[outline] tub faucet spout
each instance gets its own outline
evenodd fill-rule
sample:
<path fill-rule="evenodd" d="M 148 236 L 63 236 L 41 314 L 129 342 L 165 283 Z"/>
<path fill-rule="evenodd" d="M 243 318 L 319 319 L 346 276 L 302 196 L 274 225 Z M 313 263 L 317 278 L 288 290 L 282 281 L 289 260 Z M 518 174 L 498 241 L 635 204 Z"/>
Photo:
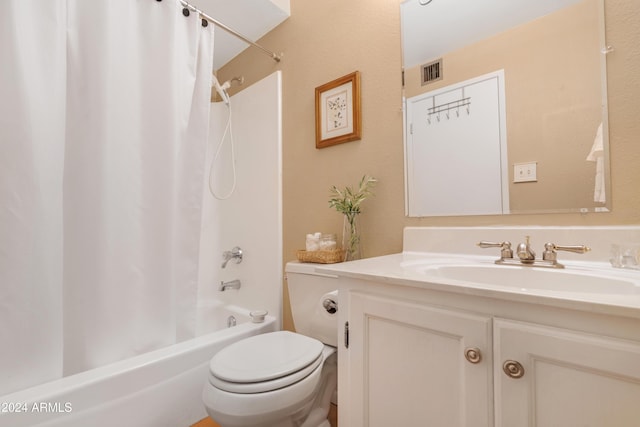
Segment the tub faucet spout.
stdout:
<path fill-rule="evenodd" d="M 221 281 L 220 284 L 219 291 L 223 292 L 229 289 L 240 289 L 241 285 L 241 284 L 240 280 L 234 280 L 227 282 Z"/>

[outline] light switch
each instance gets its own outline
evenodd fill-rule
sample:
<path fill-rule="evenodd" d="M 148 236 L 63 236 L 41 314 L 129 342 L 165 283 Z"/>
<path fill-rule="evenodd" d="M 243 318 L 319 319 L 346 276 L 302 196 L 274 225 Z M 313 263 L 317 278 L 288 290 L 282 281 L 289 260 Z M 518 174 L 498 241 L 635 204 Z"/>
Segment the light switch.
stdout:
<path fill-rule="evenodd" d="M 533 182 L 537 181 L 537 162 L 530 162 L 526 163 L 518 163 L 514 164 L 514 183 L 525 182 Z"/>

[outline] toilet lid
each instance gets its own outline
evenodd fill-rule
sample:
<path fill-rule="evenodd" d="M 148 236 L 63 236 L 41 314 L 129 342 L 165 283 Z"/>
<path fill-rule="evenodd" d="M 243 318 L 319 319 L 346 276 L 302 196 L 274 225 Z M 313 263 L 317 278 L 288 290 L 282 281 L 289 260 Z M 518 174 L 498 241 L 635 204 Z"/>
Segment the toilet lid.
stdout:
<path fill-rule="evenodd" d="M 245 384 L 260 382 L 265 382 L 289 376 L 295 373 L 313 368 L 320 363 L 324 344 L 317 340 L 306 336 L 286 331 L 281 331 L 253 336 L 230 345 L 220 351 L 210 360 L 210 375 L 225 382 Z"/>

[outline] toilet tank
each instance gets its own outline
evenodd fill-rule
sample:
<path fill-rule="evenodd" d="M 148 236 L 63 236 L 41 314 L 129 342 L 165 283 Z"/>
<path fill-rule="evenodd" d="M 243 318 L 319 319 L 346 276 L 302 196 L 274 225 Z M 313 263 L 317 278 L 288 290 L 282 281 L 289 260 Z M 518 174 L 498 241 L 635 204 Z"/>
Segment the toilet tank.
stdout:
<path fill-rule="evenodd" d="M 323 306 L 323 301 L 328 298 L 334 300 L 337 304 L 337 276 L 315 272 L 316 268 L 322 265 L 293 261 L 286 264 L 285 271 L 293 320 L 296 332 L 311 337 L 315 338 L 328 345 L 337 347 L 337 312 L 329 313 Z"/>

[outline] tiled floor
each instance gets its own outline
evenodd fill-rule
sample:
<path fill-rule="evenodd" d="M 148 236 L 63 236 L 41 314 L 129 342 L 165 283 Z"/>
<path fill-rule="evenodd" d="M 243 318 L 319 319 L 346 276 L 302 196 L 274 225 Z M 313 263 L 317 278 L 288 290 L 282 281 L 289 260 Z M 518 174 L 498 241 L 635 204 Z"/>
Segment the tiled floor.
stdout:
<path fill-rule="evenodd" d="M 221 427 L 216 423 L 210 418 L 208 417 L 192 425 L 191 427 Z M 332 404 L 330 409 L 329 416 L 329 420 L 332 427 L 337 427 L 337 406 Z"/>

